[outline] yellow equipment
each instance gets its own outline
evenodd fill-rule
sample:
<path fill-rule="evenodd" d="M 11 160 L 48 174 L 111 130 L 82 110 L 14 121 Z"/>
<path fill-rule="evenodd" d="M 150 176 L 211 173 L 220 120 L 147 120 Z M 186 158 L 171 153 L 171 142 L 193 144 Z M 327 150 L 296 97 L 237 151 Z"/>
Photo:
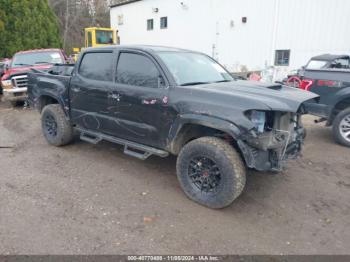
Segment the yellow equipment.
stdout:
<path fill-rule="evenodd" d="M 117 36 L 116 31 L 110 28 L 102 28 L 92 27 L 90 28 L 85 28 L 85 48 L 90 47 L 96 47 L 110 45 L 117 44 Z"/>
<path fill-rule="evenodd" d="M 86 48 L 91 47 L 96 47 L 112 45 L 119 44 L 119 39 L 117 35 L 117 31 L 114 30 L 110 28 L 109 28 L 90 27 L 92 28 L 85 28 L 85 43 L 84 47 Z M 80 48 L 73 48 L 73 53 L 72 55 L 75 62 L 77 61 L 80 52 Z"/>

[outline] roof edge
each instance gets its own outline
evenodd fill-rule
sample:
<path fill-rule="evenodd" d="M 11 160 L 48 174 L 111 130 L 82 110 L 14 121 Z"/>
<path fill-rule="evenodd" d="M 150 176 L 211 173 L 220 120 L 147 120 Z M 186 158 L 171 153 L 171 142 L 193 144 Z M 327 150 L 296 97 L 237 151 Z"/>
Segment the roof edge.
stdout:
<path fill-rule="evenodd" d="M 140 0 L 131 0 L 127 1 L 124 1 L 120 3 L 116 4 L 110 6 L 110 8 L 118 7 L 124 5 L 130 4 L 135 2 L 142 1 Z"/>

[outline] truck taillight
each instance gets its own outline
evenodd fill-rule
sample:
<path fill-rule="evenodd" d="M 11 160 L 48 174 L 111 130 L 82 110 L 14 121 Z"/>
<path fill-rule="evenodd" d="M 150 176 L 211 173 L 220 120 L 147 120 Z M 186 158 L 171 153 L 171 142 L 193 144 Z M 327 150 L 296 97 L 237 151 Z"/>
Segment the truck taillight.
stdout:
<path fill-rule="evenodd" d="M 302 81 L 300 85 L 300 89 L 302 89 L 308 91 L 309 91 L 313 84 L 314 84 L 314 80 L 309 79 L 306 79 L 302 80 Z"/>

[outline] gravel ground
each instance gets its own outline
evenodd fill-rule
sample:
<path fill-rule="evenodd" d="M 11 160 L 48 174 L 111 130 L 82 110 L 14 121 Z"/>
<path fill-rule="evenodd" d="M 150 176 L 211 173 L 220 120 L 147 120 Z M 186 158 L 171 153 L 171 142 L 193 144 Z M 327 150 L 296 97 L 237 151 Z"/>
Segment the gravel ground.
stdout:
<path fill-rule="evenodd" d="M 286 171 L 278 174 L 249 171 L 246 190 L 230 207 L 223 210 L 210 210 L 187 199 L 178 184 L 175 172 L 175 157 L 164 159 L 153 157 L 145 162 L 123 155 L 120 147 L 109 143 L 91 145 L 78 140 L 73 144 L 59 149 L 48 145 L 41 134 L 39 113 L 27 109 L 12 109 L 0 102 L 0 147 L 10 147 L 0 149 L 0 254 L 287 254 L 350 254 L 350 193 L 350 149 L 338 145 L 333 142 L 330 129 L 312 123 L 313 117 L 307 115 L 304 120 L 308 133 L 303 158 L 290 162 Z"/>

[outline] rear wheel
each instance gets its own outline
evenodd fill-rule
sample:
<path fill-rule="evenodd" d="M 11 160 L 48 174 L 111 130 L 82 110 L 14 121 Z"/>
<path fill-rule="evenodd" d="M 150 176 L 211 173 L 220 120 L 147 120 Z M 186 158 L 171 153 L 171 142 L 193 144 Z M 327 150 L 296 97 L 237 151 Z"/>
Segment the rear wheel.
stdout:
<path fill-rule="evenodd" d="M 188 197 L 198 203 L 211 208 L 223 208 L 231 204 L 242 192 L 244 188 L 246 179 L 245 172 L 245 167 L 239 155 L 231 145 L 220 139 L 212 137 L 204 137 L 195 140 L 184 146 L 179 155 L 177 162 L 177 173 L 178 179 L 182 188 Z"/>
<path fill-rule="evenodd" d="M 350 147 L 350 108 L 349 108 L 340 112 L 335 118 L 333 122 L 333 134 L 335 141 L 343 145 Z"/>
<path fill-rule="evenodd" d="M 60 105 L 56 104 L 51 104 L 46 106 L 45 106 L 42 112 L 41 118 L 42 126 L 42 130 L 45 137 L 48 143 L 55 146 L 61 146 L 65 145 L 69 143 L 73 140 L 73 129 L 69 122 L 66 118 L 64 113 Z"/>

